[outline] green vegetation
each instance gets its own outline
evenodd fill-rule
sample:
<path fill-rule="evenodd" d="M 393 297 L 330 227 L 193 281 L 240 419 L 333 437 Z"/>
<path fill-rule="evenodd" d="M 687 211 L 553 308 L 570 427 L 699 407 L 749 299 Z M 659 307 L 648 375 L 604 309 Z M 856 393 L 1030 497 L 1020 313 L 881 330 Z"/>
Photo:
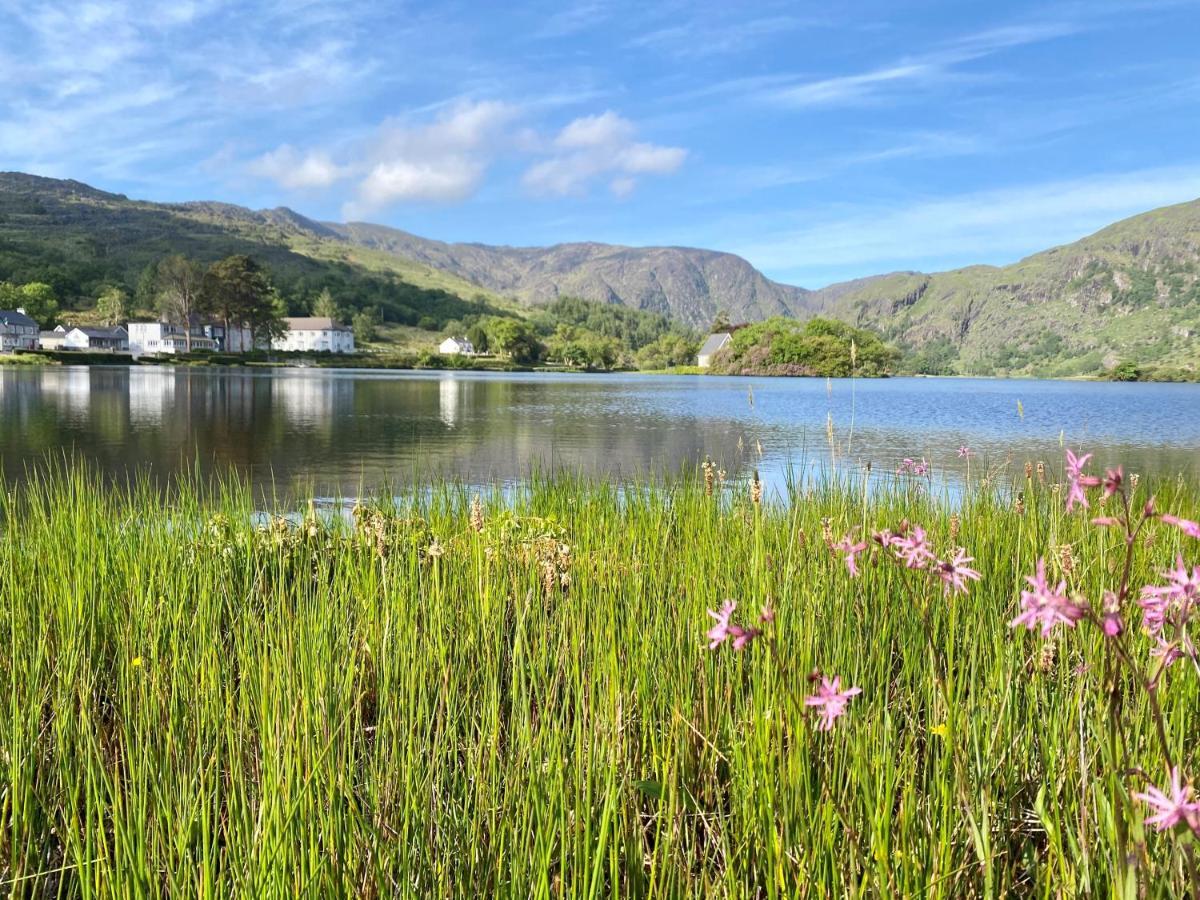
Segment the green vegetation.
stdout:
<path fill-rule="evenodd" d="M 803 323 L 783 318 L 774 318 L 736 330 L 728 346 L 719 351 L 712 363 L 711 372 L 719 374 L 756 374 L 843 377 L 857 375 L 870 377 L 888 374 L 894 367 L 898 354 L 872 332 L 829 319 L 815 318 Z"/>
<path fill-rule="evenodd" d="M 771 896 L 1113 896 L 1119 841 L 1108 772 L 1104 671 L 1078 666 L 1105 644 L 1098 628 L 1062 629 L 1051 642 L 1007 627 L 1038 556 L 1079 595 L 1097 599 L 1124 555 L 1123 537 L 1064 513 L 1062 492 L 1030 482 L 1019 504 L 1007 491 L 976 490 L 955 506 L 901 485 L 865 494 L 858 484 L 830 484 L 779 503 L 752 504 L 744 483 L 720 482 L 711 498 L 698 478 L 647 490 L 541 479 L 473 507 L 468 491 L 443 484 L 358 510 L 351 526 L 308 518 L 254 526 L 255 499 L 242 487 L 114 488 L 82 470 L 58 468 L 0 492 L 0 673 L 8 693 L 0 726 L 0 885 L 17 896 L 440 896 L 628 897 Z M 866 550 L 856 580 L 820 536 L 894 526 L 922 522 L 935 549 L 967 546 L 983 579 L 949 600 L 939 586 Z M 1175 836 L 1142 826 L 1143 808 L 1124 809 L 1143 897 L 1180 897 L 1186 888 Z M 771 604 L 778 654 L 705 650 L 706 613 L 729 597 L 749 616 Z M 1199 680 L 1185 661 L 1170 670 L 1159 696 L 1182 771 L 1198 771 Z M 1143 693 L 1121 681 L 1112 686 L 1132 723 L 1123 752 L 1129 791 L 1163 778 Z M 803 674 L 818 668 L 863 689 L 831 733 L 787 698 L 812 691 Z M 1152 582 L 1178 548 L 1194 563 L 1197 544 L 1156 520 L 1134 554 L 1134 583 Z M 1144 483 L 1134 499 L 1197 518 L 1200 485 Z"/>
<path fill-rule="evenodd" d="M 1105 377 L 1118 361 L 1128 361 L 1140 369 L 1142 379 L 1200 379 L 1200 270 L 1195 262 L 1200 251 L 1200 200 L 1134 216 L 1074 243 L 1039 253 L 1005 267 L 979 266 L 935 274 L 897 273 L 825 290 L 824 314 L 873 329 L 906 352 L 900 370 L 913 373 L 1059 377 Z"/>

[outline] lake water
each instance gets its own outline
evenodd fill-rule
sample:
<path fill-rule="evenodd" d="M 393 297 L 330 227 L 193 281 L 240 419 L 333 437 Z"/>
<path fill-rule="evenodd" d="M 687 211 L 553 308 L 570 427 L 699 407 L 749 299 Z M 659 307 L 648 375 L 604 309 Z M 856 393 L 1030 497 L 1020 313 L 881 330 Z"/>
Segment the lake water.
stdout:
<path fill-rule="evenodd" d="M 302 370 L 199 369 L 148 367 L 0 368 L 0 471 L 10 484 L 47 456 L 82 456 L 117 478 L 140 471 L 160 481 L 197 464 L 204 473 L 235 470 L 258 485 L 350 498 L 386 484 L 399 487 L 437 473 L 476 483 L 519 481 L 536 467 L 622 479 L 694 466 L 708 454 L 734 478 L 758 468 L 768 483 L 781 484 L 787 468 L 812 473 L 839 467 L 892 474 L 903 457 L 928 460 L 936 477 L 954 481 L 964 472 L 958 446 L 972 447 L 972 472 L 1020 472 L 1026 460 L 1045 460 L 1054 474 L 1061 470 L 1061 444 L 1095 450 L 1098 463 L 1123 461 L 1127 472 L 1200 474 L 1200 385 L 937 379 L 838 380 L 626 375 L 510 374 Z"/>

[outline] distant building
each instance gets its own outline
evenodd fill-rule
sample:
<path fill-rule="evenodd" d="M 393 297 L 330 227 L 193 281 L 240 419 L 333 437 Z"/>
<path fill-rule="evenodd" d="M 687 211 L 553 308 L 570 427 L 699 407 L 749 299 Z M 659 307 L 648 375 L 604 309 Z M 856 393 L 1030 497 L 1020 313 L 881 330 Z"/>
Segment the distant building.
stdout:
<path fill-rule="evenodd" d="M 283 319 L 288 329 L 283 336 L 275 339 L 272 344 L 273 349 L 285 352 L 326 352 L 342 354 L 355 352 L 354 334 L 350 328 L 327 317 L 294 317 Z"/>
<path fill-rule="evenodd" d="M 175 355 L 187 352 L 189 341 L 187 333 L 182 325 L 163 322 L 131 322 L 128 326 L 128 349 L 134 356 L 147 355 Z M 190 329 L 190 347 L 192 351 L 215 351 L 219 349 L 216 340 L 205 335 L 202 327 L 193 325 Z"/>
<path fill-rule="evenodd" d="M 62 325 L 57 325 L 53 330 L 40 332 L 38 343 L 40 348 L 44 350 L 61 350 L 65 342 L 68 329 Z"/>
<path fill-rule="evenodd" d="M 241 325 L 231 325 L 227 328 L 223 323 L 207 322 L 198 325 L 202 334 L 216 343 L 219 351 L 227 353 L 242 353 L 249 352 L 253 347 L 253 336 L 250 329 Z M 260 345 L 265 349 L 265 344 Z"/>
<path fill-rule="evenodd" d="M 125 328 L 118 326 L 114 327 L 75 327 L 66 332 L 62 345 L 62 349 L 117 352 L 125 352 L 129 350 L 129 335 Z"/>
<path fill-rule="evenodd" d="M 15 350 L 33 350 L 38 348 L 39 328 L 37 322 L 26 314 L 22 307 L 15 310 L 0 310 L 0 352 L 11 352 Z"/>
<path fill-rule="evenodd" d="M 709 335 L 700 349 L 698 354 L 697 365 L 703 368 L 709 367 L 715 354 L 730 343 L 732 336 L 729 332 L 720 332 Z"/>
<path fill-rule="evenodd" d="M 476 353 L 475 348 L 472 342 L 464 337 L 447 337 L 439 346 L 439 353 L 446 355 L 461 355 L 472 356 Z"/>

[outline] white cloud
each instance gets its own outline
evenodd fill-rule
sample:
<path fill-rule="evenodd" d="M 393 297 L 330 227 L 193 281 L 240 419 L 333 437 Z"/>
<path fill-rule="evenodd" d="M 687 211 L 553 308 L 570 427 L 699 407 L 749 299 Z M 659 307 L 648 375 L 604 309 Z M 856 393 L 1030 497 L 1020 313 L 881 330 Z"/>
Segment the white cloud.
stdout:
<path fill-rule="evenodd" d="M 345 178 L 350 172 L 348 167 L 336 164 L 326 152 L 316 151 L 303 153 L 286 144 L 273 151 L 264 154 L 249 163 L 246 168 L 248 174 L 272 180 L 288 189 L 302 189 L 325 188 Z"/>
<path fill-rule="evenodd" d="M 577 118 L 565 126 L 553 140 L 554 154 L 529 167 L 522 178 L 526 188 L 536 194 L 549 195 L 582 194 L 597 177 L 611 176 L 610 189 L 618 196 L 628 196 L 637 184 L 633 176 L 652 174 L 663 175 L 675 172 L 685 160 L 688 151 L 682 148 L 635 142 L 636 125 L 610 110 L 601 114 Z"/>
<path fill-rule="evenodd" d="M 496 101 L 459 102 L 446 110 L 432 123 L 420 125 L 395 120 L 387 121 L 370 143 L 363 166 L 366 171 L 358 186 L 356 199 L 343 210 L 349 216 L 356 216 L 400 202 L 423 201 L 443 202 L 461 200 L 474 193 L 495 156 L 504 149 L 508 140 L 507 129 L 521 113 L 515 106 Z"/>

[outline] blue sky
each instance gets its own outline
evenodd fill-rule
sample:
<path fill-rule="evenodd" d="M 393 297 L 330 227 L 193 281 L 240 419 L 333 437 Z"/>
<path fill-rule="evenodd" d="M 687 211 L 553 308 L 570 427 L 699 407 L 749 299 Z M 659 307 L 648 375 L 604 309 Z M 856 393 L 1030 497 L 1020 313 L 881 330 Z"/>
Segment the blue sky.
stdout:
<path fill-rule="evenodd" d="M 700 246 L 739 252 L 773 278 L 810 287 L 877 272 L 1005 262 L 1082 236 L 1128 214 L 1200 196 L 1200 3 L 1163 0 L 1014 3 L 933 2 L 513 2 L 509 3 L 267 2 L 101 0 L 67 4 L 0 1 L 0 168 L 72 178 L 148 200 L 220 199 L 258 208 L 287 205 L 316 218 L 372 220 L 444 240 L 530 245 L 577 240 Z"/>

